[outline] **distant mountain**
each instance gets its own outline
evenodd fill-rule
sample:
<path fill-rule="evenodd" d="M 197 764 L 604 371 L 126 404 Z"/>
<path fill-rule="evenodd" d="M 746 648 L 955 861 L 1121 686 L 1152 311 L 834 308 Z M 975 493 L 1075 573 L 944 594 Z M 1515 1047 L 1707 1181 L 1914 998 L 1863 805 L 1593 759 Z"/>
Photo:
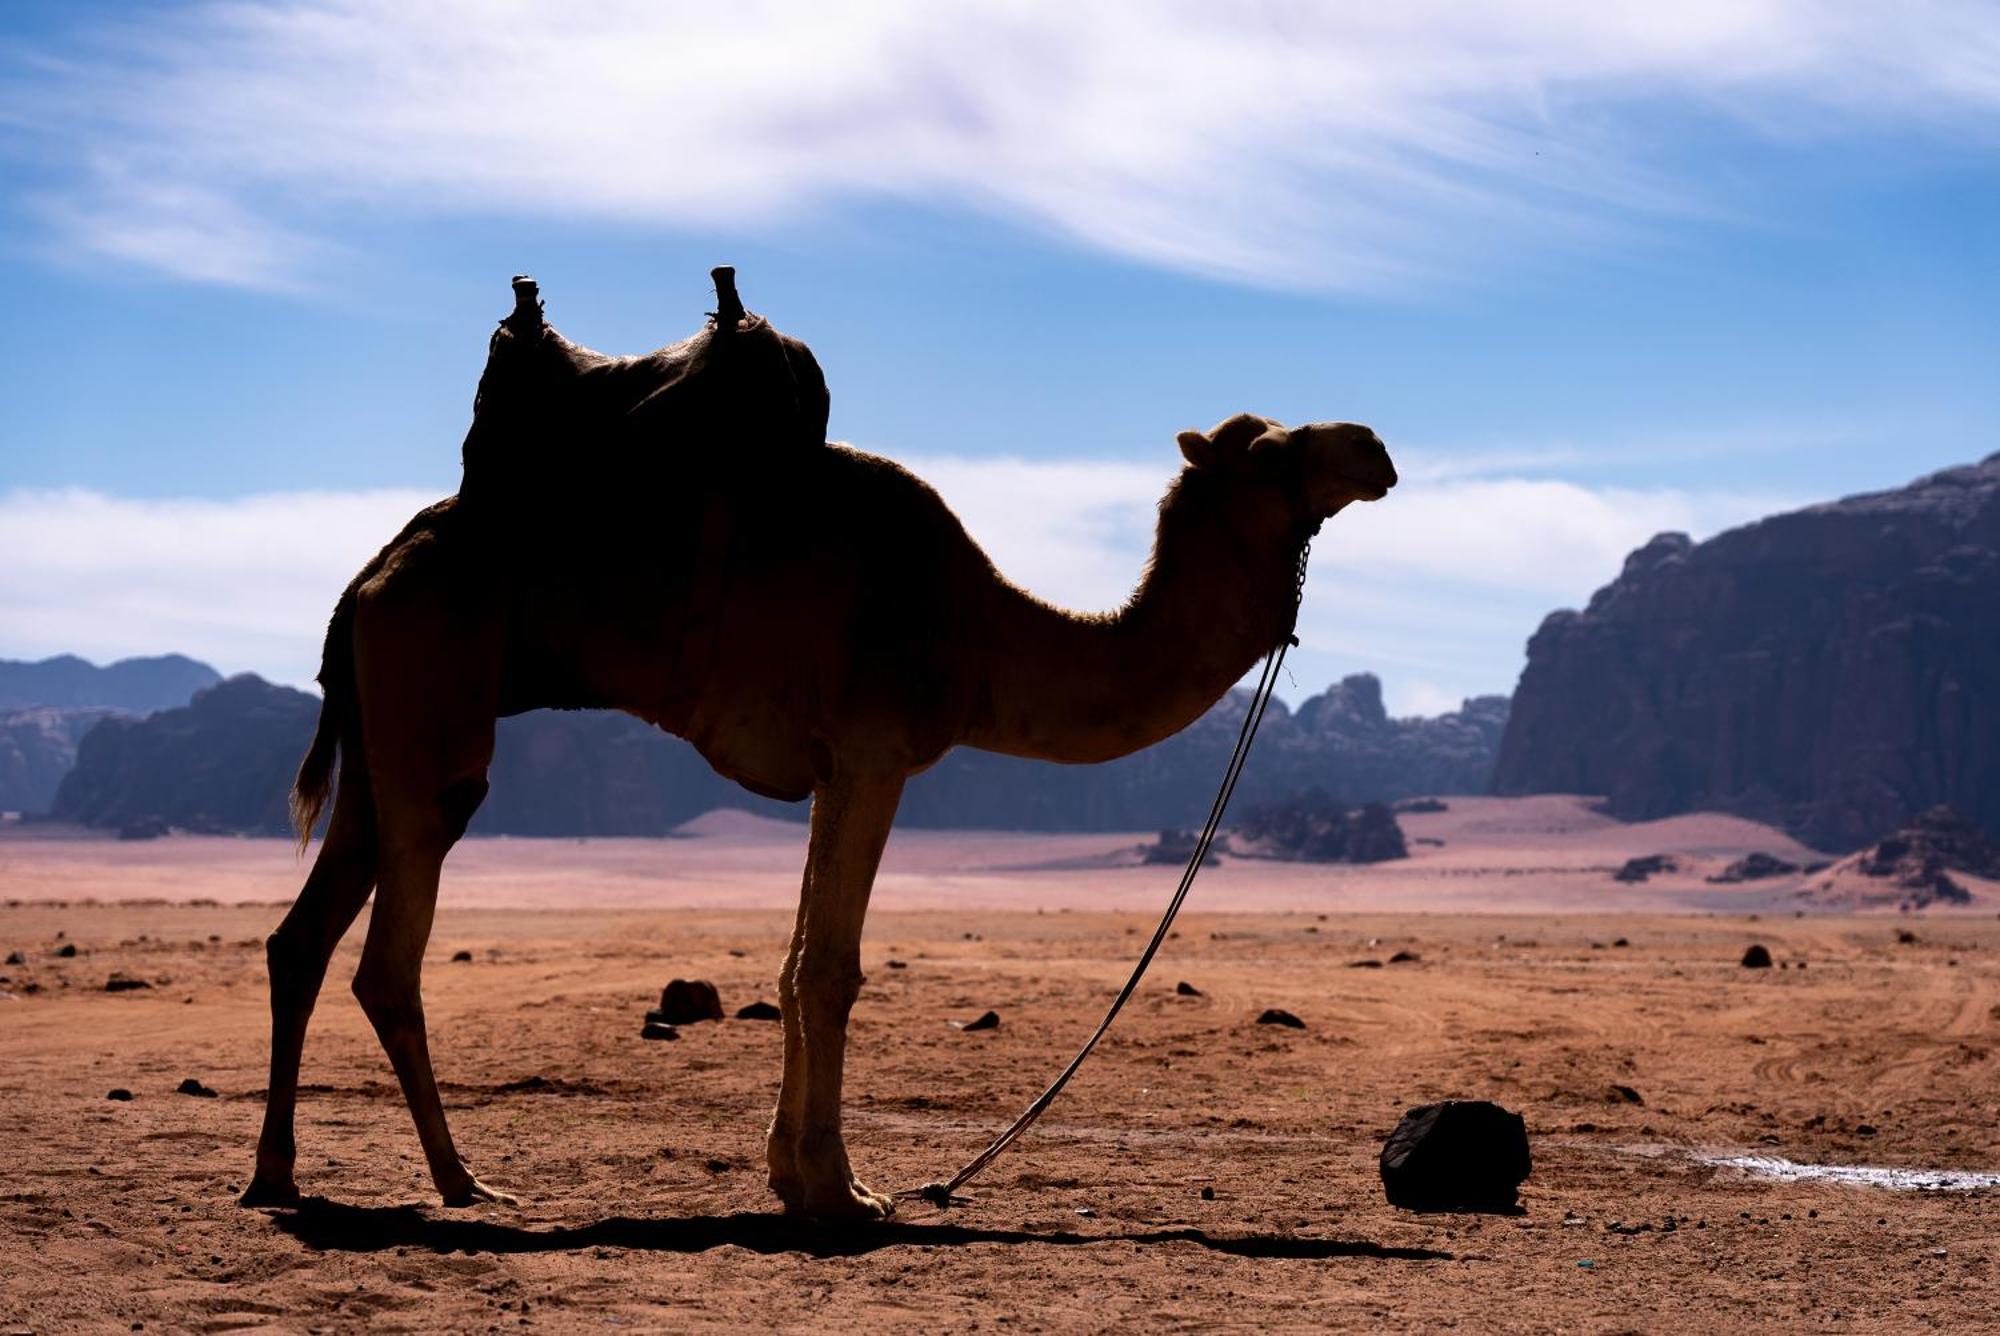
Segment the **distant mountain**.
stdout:
<path fill-rule="evenodd" d="M 1683 534 L 1662 534 L 1629 556 L 1620 577 L 1594 595 L 1586 610 L 1550 614 L 1532 639 L 1493 781 L 1496 793 L 1571 792 L 1605 795 L 1612 814 L 1635 820 L 1709 807 L 1779 824 L 1807 843 L 1831 850 L 1852 850 L 1937 804 L 1950 803 L 1990 834 L 2000 835 L 2000 454 L 1907 485 L 1775 516 L 1694 544 Z"/>
<path fill-rule="evenodd" d="M 99 722 L 114 715 L 142 714 L 186 704 L 197 691 L 221 680 L 213 668 L 179 655 L 126 659 L 102 668 L 74 656 L 67 655 L 35 662 L 0 660 L 0 811 L 39 813 L 48 810 L 63 776 L 73 767 L 80 739 Z"/>
<path fill-rule="evenodd" d="M 109 707 L 142 715 L 187 704 L 196 692 L 220 682 L 222 676 L 207 665 L 178 654 L 123 659 L 101 668 L 71 654 L 33 662 L 0 660 L 0 713 L 34 707 Z"/>
<path fill-rule="evenodd" d="M 44 813 L 48 810 L 63 776 L 73 767 L 80 739 L 103 719 L 124 714 L 112 708 L 87 706 L 66 708 L 40 707 L 0 712 L 0 812 Z"/>
<path fill-rule="evenodd" d="M 107 828 L 155 822 L 190 830 L 280 833 L 285 829 L 285 793 L 317 719 L 318 698 L 243 675 L 200 693 L 190 706 L 143 719 L 109 718 L 87 735 L 53 805 L 57 816 Z M 724 805 L 801 818 L 806 808 L 758 799 L 715 775 L 689 746 L 623 714 L 542 711 L 499 722 L 489 799 L 472 822 L 473 833 L 564 836 L 660 835 L 703 811 Z M 1246 708 L 1248 693 L 1235 692 L 1182 734 L 1142 753 L 1098 767 L 1067 767 L 959 750 L 910 783 L 902 823 L 910 826 L 1067 830 L 1129 830 L 1195 824 L 1204 816 Z M 1481 698 L 1437 719 L 1391 720 L 1382 709 L 1379 682 L 1361 675 L 1346 680 L 1293 713 L 1274 702 L 1237 796 L 1245 804 L 1282 798 L 1316 785 L 1347 801 L 1390 799 L 1421 793 L 1483 790 L 1506 716 L 1505 698 Z"/>
<path fill-rule="evenodd" d="M 1094 766 L 1050 765 L 966 749 L 955 750 L 908 785 L 898 822 L 915 827 L 1063 830 L 1139 830 L 1201 825 L 1241 727 L 1251 694 L 1235 690 L 1183 732 L 1129 757 Z M 1372 674 L 1357 674 L 1306 700 L 1295 713 L 1276 700 L 1269 707 L 1234 799 L 1236 809 L 1283 800 L 1316 787 L 1347 803 L 1391 800 L 1420 794 L 1485 792 L 1509 712 L 1506 696 L 1469 698 L 1457 712 L 1431 718 L 1391 719 L 1383 706 L 1380 683 Z"/>

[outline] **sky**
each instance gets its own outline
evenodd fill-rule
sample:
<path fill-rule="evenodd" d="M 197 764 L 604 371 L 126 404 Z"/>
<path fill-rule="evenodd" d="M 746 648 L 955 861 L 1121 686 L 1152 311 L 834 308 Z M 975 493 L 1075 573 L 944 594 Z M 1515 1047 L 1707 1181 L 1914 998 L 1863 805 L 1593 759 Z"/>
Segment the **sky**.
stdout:
<path fill-rule="evenodd" d="M 1315 5 L 427 3 L 345 0 L 11 4 L 0 20 L 0 658 L 177 652 L 304 686 L 337 591 L 410 512 L 453 489 L 475 381 L 514 272 L 534 273 L 558 329 L 604 351 L 638 352 L 691 334 L 713 304 L 708 269 L 734 263 L 746 303 L 813 346 L 833 390 L 832 434 L 931 478 L 1010 577 L 1075 608 L 1115 607 L 1144 561 L 1157 497 L 1180 463 L 1173 433 L 1249 410 L 1285 421 L 1366 421 L 1386 440 L 1405 480 L 1387 501 L 1342 513 L 1319 538 L 1285 696 L 1295 701 L 1351 671 L 1379 673 L 1393 713 L 1434 713 L 1513 686 L 1541 617 L 1583 603 L 1655 531 L 1715 532 L 1780 509 L 1889 486 L 2000 448 L 2000 5 L 1959 0 Z"/>

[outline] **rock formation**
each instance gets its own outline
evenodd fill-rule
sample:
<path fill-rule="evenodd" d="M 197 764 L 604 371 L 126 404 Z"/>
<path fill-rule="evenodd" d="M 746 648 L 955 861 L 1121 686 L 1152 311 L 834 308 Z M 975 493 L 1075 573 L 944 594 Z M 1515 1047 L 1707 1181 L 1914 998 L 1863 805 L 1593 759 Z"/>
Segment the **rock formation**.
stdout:
<path fill-rule="evenodd" d="M 1639 820 L 1707 807 L 1779 824 L 1809 845 L 1850 850 L 1938 802 L 1951 802 L 1990 834 L 2000 826 L 2000 454 L 1889 490 L 1767 518 L 1695 545 L 1681 534 L 1662 534 L 1629 556 L 1620 577 L 1596 593 L 1585 610 L 1554 612 L 1533 637 L 1494 775 L 1495 793 L 1571 792 L 1603 795 L 1612 814 Z"/>
<path fill-rule="evenodd" d="M 311 736 L 317 698 L 246 675 L 202 696 L 195 706 L 144 719 L 113 718 L 90 737 L 56 807 L 62 818 L 115 829 L 160 825 L 191 830 L 281 833 L 281 796 Z M 536 711 L 499 721 L 488 797 L 470 826 L 471 833 L 534 836 L 662 836 L 702 812 L 730 805 L 803 820 L 804 806 L 755 798 L 718 777 L 688 745 L 620 712 Z M 909 784 L 899 824 L 915 827 L 1118 831 L 1199 824 L 1207 810 L 1242 719 L 1248 693 L 1234 693 L 1182 733 L 1136 755 L 1099 766 L 1061 766 L 960 749 Z M 1235 799 L 1237 813 L 1317 786 L 1351 800 L 1483 789 L 1506 714 L 1506 698 L 1478 698 L 1457 713 L 1428 719 L 1389 719 L 1373 676 L 1349 677 L 1293 714 L 1274 701 Z M 0 719 L 0 784 L 7 774 L 6 722 Z M 232 756 L 241 774 L 214 762 Z"/>

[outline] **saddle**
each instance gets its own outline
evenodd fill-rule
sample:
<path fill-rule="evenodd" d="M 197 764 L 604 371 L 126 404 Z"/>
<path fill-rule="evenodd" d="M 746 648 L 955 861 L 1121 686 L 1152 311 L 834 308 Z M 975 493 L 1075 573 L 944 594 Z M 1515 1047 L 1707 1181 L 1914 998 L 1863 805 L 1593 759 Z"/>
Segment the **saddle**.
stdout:
<path fill-rule="evenodd" d="M 719 308 L 695 335 L 642 356 L 610 356 L 576 344 L 546 323 L 536 282 L 525 275 L 514 278 L 515 307 L 493 333 L 462 452 L 461 500 L 477 508 L 526 504 L 544 513 L 567 492 L 592 492 L 714 475 L 756 461 L 759 468 L 825 446 L 830 401 L 823 374 L 809 347 L 742 308 L 730 267 L 714 269 Z"/>

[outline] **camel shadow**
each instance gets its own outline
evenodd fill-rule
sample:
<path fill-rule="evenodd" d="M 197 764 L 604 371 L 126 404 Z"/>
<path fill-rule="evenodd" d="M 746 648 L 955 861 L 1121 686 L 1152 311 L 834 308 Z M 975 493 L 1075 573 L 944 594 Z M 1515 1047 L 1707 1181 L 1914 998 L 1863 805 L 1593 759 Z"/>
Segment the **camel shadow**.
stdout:
<path fill-rule="evenodd" d="M 613 1247 L 669 1253 L 698 1253 L 729 1245 L 762 1254 L 799 1253 L 821 1258 L 859 1256 L 891 1248 L 958 1247 L 981 1243 L 1070 1247 L 1119 1242 L 1142 1245 L 1188 1243 L 1234 1257 L 1322 1260 L 1340 1258 L 1404 1261 L 1453 1261 L 1453 1254 L 1424 1248 L 1387 1246 L 1368 1241 L 1274 1235 L 1220 1236 L 1192 1227 L 1100 1234 L 1055 1230 L 1043 1232 L 952 1224 L 889 1223 L 861 1228 L 830 1228 L 776 1214 L 745 1213 L 654 1219 L 611 1217 L 585 1225 L 533 1228 L 480 1219 L 438 1219 L 413 1206 L 362 1207 L 309 1197 L 292 1210 L 272 1213 L 274 1226 L 316 1251 L 373 1252 L 395 1247 L 415 1247 L 437 1252 L 542 1253 Z"/>

